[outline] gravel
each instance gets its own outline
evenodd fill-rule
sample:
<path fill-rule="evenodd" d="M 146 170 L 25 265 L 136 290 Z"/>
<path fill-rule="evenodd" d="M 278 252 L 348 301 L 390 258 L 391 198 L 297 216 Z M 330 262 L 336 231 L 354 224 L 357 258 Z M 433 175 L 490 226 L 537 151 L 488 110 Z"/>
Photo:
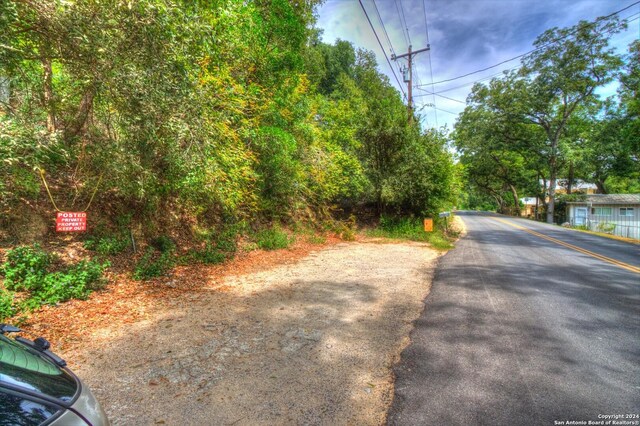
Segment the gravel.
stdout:
<path fill-rule="evenodd" d="M 211 284 L 197 291 L 177 295 L 168 303 L 160 303 L 145 318 L 126 327 L 108 330 L 94 330 L 86 339 L 88 343 L 65 354 L 69 359 L 86 360 L 74 369 L 101 401 L 114 425 L 164 424 L 169 425 L 343 424 L 383 425 L 393 396 L 392 368 L 407 343 L 412 322 L 420 315 L 439 253 L 424 244 L 378 240 L 366 240 L 353 243 L 342 243 L 314 252 L 297 262 L 247 274 L 209 280 Z"/>

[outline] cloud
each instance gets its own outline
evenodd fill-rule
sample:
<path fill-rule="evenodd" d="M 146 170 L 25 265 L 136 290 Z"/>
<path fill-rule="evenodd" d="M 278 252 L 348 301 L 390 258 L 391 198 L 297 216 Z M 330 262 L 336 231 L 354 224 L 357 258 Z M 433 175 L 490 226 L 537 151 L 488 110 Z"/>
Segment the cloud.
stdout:
<path fill-rule="evenodd" d="M 430 47 L 429 54 L 416 55 L 416 76 L 424 83 L 431 81 L 429 58 L 433 74 L 433 82 L 452 78 L 493 65 L 531 50 L 535 39 L 546 30 L 555 27 L 569 27 L 581 20 L 591 20 L 623 8 L 632 1 L 623 3 L 616 0 L 444 0 L 376 0 L 376 4 L 392 45 L 397 54 L 405 53 L 409 45 L 404 34 L 404 16 L 414 50 L 426 46 L 427 38 L 423 4 L 426 8 Z M 318 27 L 325 29 L 324 40 L 330 43 L 337 38 L 350 41 L 357 46 L 376 52 L 380 69 L 395 83 L 394 79 L 372 31 L 357 0 L 328 0 L 319 10 Z M 515 67 L 520 63 L 516 60 L 485 72 L 449 83 L 438 84 L 435 91 L 445 90 L 496 74 L 502 70 Z M 625 51 L 628 44 L 640 36 L 640 29 L 636 20 L 626 32 L 612 39 L 612 43 L 621 51 Z M 372 0 L 362 0 L 387 54 L 391 53 L 382 27 L 379 22 Z M 438 124 L 454 122 L 456 116 L 425 107 L 429 123 L 433 125 L 438 114 Z M 460 113 L 464 108 L 463 104 L 436 97 L 435 104 L 438 108 Z M 449 97 L 464 101 L 472 86 L 467 86 L 442 93 Z M 434 103 L 432 97 L 416 98 L 417 104 Z M 640 12 L 640 4 L 622 14 L 626 16 Z"/>

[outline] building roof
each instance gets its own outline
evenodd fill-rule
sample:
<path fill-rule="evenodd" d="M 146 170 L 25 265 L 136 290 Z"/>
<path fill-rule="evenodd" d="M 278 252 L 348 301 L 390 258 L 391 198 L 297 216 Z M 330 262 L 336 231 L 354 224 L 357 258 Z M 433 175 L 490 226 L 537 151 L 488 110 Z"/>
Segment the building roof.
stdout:
<path fill-rule="evenodd" d="M 613 204 L 618 205 L 633 205 L 640 204 L 640 194 L 591 194 L 584 196 L 584 200 L 580 201 L 574 201 L 567 204 L 592 204 L 609 205 Z"/>

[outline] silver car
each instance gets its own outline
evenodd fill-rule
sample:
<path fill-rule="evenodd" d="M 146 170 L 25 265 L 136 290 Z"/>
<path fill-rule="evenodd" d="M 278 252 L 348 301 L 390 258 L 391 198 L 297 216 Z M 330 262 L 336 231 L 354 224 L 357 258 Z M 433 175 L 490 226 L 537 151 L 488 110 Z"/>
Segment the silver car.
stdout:
<path fill-rule="evenodd" d="M 40 337 L 32 341 L 22 337 L 9 337 L 10 333 L 21 332 L 18 328 L 0 323 L 0 426 L 9 425 L 97 426 L 110 425 L 106 415 L 90 391 L 66 366 L 66 362 L 49 350 L 50 344 L 46 339 Z"/>

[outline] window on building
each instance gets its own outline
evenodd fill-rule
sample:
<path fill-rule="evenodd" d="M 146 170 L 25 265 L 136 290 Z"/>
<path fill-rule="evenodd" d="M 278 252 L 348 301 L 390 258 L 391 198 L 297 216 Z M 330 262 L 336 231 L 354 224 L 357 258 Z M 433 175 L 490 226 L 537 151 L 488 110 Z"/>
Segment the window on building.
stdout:
<path fill-rule="evenodd" d="M 634 214 L 634 208 L 620 208 L 620 216 L 633 216 Z"/>
<path fill-rule="evenodd" d="M 596 207 L 591 209 L 591 211 L 592 215 L 603 216 L 611 216 L 612 214 L 612 208 L 610 207 Z"/>

